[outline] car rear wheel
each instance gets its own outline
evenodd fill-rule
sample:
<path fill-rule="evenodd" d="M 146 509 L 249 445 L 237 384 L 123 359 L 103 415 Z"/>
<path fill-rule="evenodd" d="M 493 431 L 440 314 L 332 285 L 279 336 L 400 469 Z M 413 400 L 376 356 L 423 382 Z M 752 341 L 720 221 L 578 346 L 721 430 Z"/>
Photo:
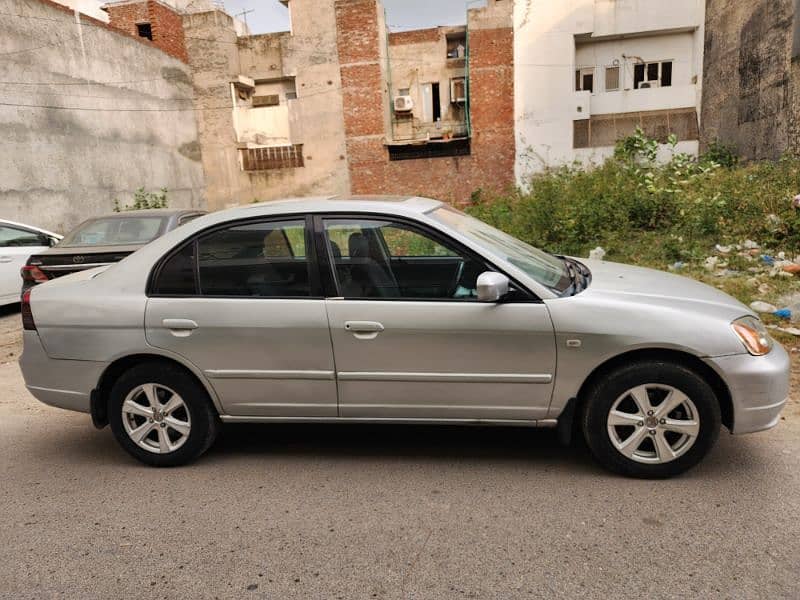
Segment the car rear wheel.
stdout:
<path fill-rule="evenodd" d="M 627 476 L 645 478 L 664 478 L 680 474 L 697 464 L 710 450 L 718 438 L 721 422 L 719 403 L 712 389 L 702 377 L 685 366 L 657 361 L 635 363 L 619 369 L 604 377 L 589 394 L 586 400 L 582 423 L 585 438 L 591 451 L 597 460 L 608 469 Z"/>
<path fill-rule="evenodd" d="M 109 421 L 116 439 L 127 452 L 140 461 L 149 465 L 163 467 L 185 464 L 197 458 L 209 448 L 215 439 L 218 428 L 218 419 L 207 393 L 197 381 L 183 370 L 172 365 L 156 363 L 146 363 L 135 366 L 123 373 L 112 388 L 109 399 Z"/>

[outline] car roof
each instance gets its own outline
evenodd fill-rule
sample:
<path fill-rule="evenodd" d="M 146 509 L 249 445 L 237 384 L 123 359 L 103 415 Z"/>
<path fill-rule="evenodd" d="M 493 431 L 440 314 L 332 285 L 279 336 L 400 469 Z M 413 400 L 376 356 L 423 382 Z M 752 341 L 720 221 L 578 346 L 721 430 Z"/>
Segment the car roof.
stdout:
<path fill-rule="evenodd" d="M 34 230 L 49 235 L 59 238 L 59 239 L 63 237 L 62 235 L 39 227 L 23 223 L 13 221 L 6 219 L 0 219 L 0 223 L 12 226 L 16 226 L 20 227 Z"/>
<path fill-rule="evenodd" d="M 442 205 L 441 201 L 415 196 L 349 195 L 290 198 L 259 203 L 231 208 L 216 214 L 223 216 L 225 220 L 258 215 L 267 215 L 287 213 L 348 212 L 367 212 L 396 214 L 409 213 L 424 214 Z"/>
<path fill-rule="evenodd" d="M 86 220 L 91 220 L 113 218 L 120 218 L 144 216 L 165 217 L 176 215 L 191 214 L 206 214 L 206 211 L 199 209 L 177 209 L 164 208 L 160 209 L 122 210 L 124 211 L 99 215 Z"/>

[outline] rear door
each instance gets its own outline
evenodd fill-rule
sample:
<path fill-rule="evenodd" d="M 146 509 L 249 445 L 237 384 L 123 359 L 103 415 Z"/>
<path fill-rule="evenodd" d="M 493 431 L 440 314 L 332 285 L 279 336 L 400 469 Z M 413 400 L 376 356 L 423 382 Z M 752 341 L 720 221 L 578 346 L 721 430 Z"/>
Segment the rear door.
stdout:
<path fill-rule="evenodd" d="M 199 236 L 174 252 L 157 270 L 150 292 L 146 314 L 146 335 L 150 344 L 179 354 L 201 369 L 215 389 L 227 415 L 255 417 L 337 417 L 337 395 L 330 338 L 324 300 L 319 287 L 316 266 L 312 261 L 311 238 L 304 216 L 229 224 Z"/>
<path fill-rule="evenodd" d="M 339 390 L 340 416 L 379 419 L 534 420 L 546 417 L 552 391 L 556 360 L 554 334 L 547 307 L 520 288 L 506 302 L 497 304 L 478 303 L 476 299 L 476 280 L 482 272 L 495 269 L 480 257 L 435 232 L 408 221 L 388 217 L 333 216 L 316 219 L 322 263 L 333 266 L 324 272 L 333 279 L 334 289 L 327 300 Z"/>

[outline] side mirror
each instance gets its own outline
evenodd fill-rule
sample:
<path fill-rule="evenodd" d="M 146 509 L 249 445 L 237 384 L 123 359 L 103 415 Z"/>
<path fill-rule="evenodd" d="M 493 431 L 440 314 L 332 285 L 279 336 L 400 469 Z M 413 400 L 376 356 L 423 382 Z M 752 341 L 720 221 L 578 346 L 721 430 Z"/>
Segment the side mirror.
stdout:
<path fill-rule="evenodd" d="M 490 303 L 497 302 L 508 294 L 510 283 L 508 277 L 500 273 L 487 271 L 481 274 L 477 280 L 477 293 L 478 301 Z"/>
<path fill-rule="evenodd" d="M 59 242 L 60 241 L 58 238 L 52 237 L 48 237 L 48 244 L 51 248 L 52 247 L 56 246 Z"/>

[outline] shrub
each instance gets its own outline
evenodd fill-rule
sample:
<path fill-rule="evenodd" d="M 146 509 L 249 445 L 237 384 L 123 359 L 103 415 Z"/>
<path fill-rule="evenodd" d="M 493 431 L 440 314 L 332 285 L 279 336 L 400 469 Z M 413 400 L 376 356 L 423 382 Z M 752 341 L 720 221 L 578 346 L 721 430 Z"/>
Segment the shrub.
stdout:
<path fill-rule="evenodd" d="M 677 140 L 671 136 L 667 141 L 671 157 L 666 163 L 657 161 L 659 144 L 638 130 L 636 134 L 619 142 L 613 156 L 601 165 L 588 169 L 573 165 L 550 169 L 531 177 L 525 190 L 490 198 L 485 192 L 475 194 L 468 212 L 524 240 L 553 252 L 586 256 L 589 250 L 599 245 L 606 248 L 610 259 L 658 264 L 707 256 L 715 244 L 730 244 L 752 239 L 767 247 L 800 254 L 800 217 L 791 205 L 791 199 L 800 192 L 800 160 L 788 157 L 778 161 L 739 165 L 733 150 L 714 143 L 702 157 L 695 158 L 677 151 Z"/>
<path fill-rule="evenodd" d="M 143 187 L 138 189 L 134 193 L 134 199 L 133 204 L 125 206 L 121 206 L 118 200 L 114 198 L 114 212 L 119 212 L 137 210 L 168 208 L 167 189 L 163 188 L 156 192 L 146 192 Z"/>

